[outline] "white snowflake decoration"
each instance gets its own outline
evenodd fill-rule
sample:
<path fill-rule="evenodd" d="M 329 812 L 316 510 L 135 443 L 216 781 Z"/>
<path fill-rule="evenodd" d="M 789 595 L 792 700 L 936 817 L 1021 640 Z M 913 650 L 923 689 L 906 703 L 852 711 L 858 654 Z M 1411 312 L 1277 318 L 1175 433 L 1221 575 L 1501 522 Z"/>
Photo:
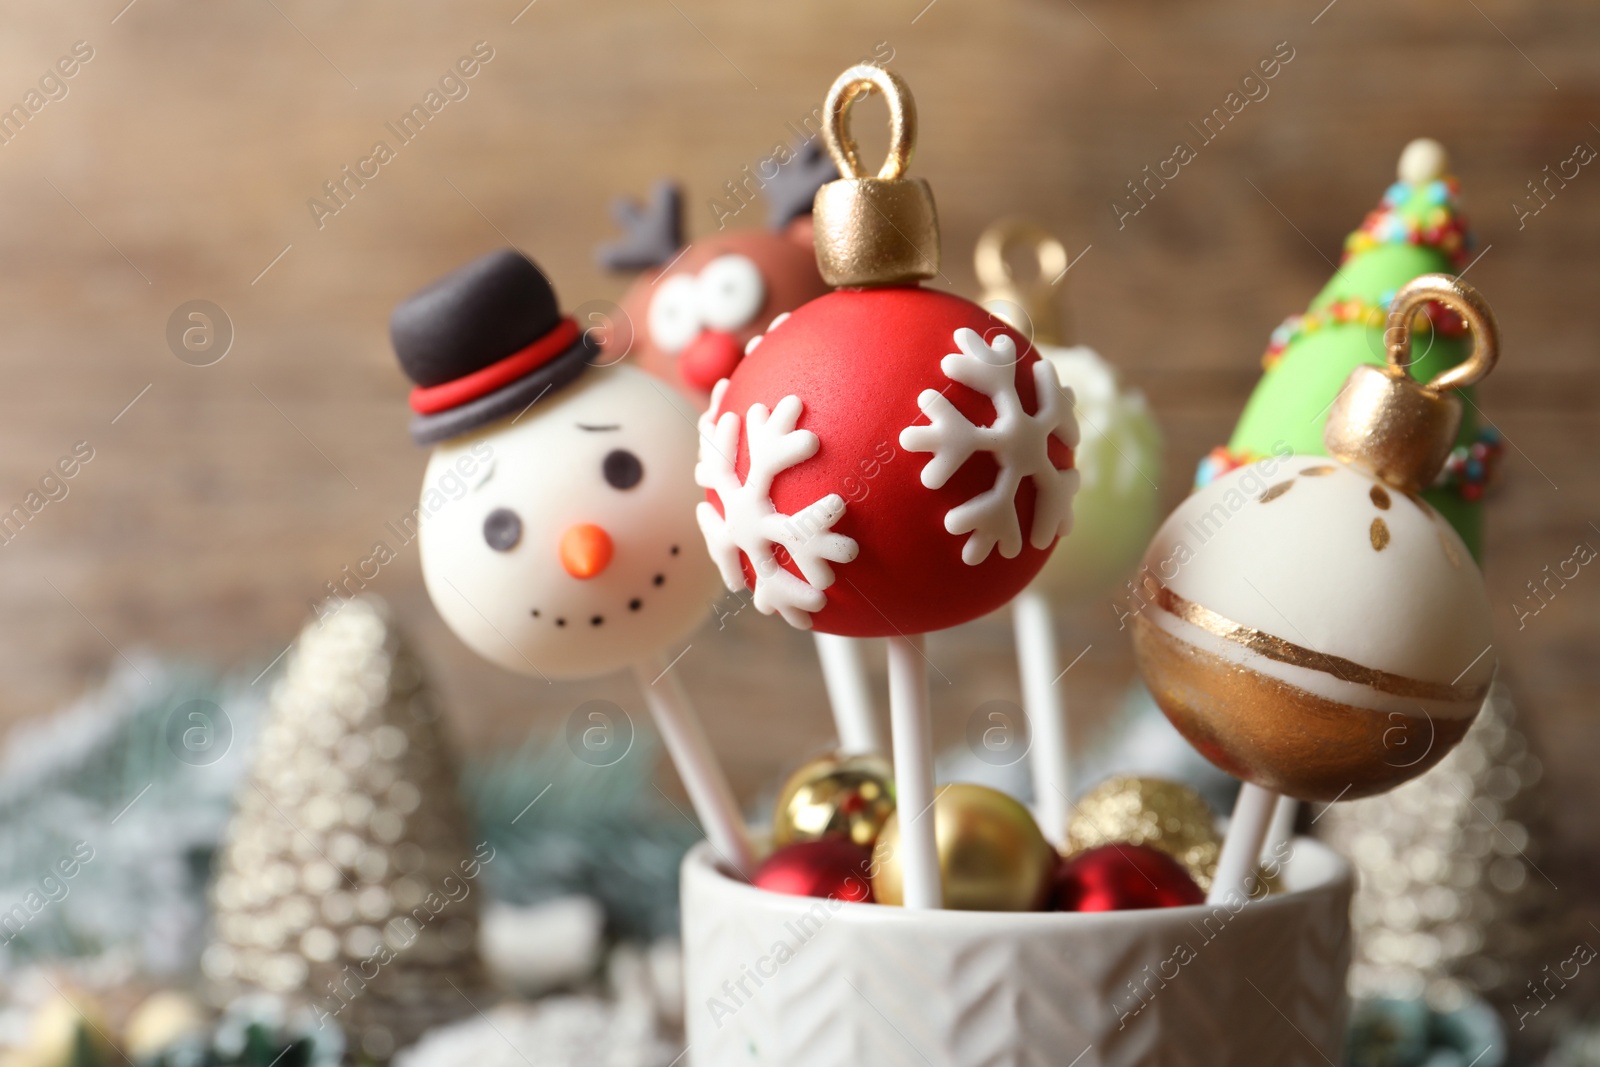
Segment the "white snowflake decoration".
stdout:
<path fill-rule="evenodd" d="M 1071 502 L 1080 482 L 1077 470 L 1058 470 L 1047 454 L 1051 435 L 1073 448 L 1079 441 L 1071 391 L 1058 387 L 1055 370 L 1041 358 L 1033 368 L 1038 411 L 1031 416 L 1025 412 L 1014 381 L 1018 358 L 1013 339 L 1002 333 L 991 347 L 977 332 L 964 327 L 953 334 L 959 351 L 945 356 L 940 367 L 948 378 L 988 396 L 997 414 L 990 426 L 973 425 L 939 390 L 924 389 L 917 402 L 931 423 L 906 427 L 899 436 L 900 445 L 908 451 L 933 453 L 920 475 L 923 486 L 939 490 L 976 451 L 992 454 L 999 468 L 993 487 L 947 511 L 944 525 L 949 534 L 970 534 L 962 550 L 962 561 L 974 566 L 983 562 L 997 545 L 1003 558 L 1015 558 L 1022 550 L 1022 535 L 1015 497 L 1024 477 L 1034 480 L 1035 504 L 1029 543 L 1041 551 L 1071 530 Z"/>
<path fill-rule="evenodd" d="M 748 558 L 756 576 L 752 602 L 763 614 L 779 613 L 792 627 L 810 629 L 811 614 L 825 607 L 825 591 L 836 579 L 831 563 L 848 563 L 859 554 L 856 540 L 831 531 L 846 509 L 841 495 L 828 494 L 792 515 L 779 512 L 770 497 L 775 476 L 815 455 L 820 445 L 815 432 L 796 429 L 803 406 L 798 396 L 785 396 L 770 413 L 764 404 L 753 404 L 742 419 L 737 412 L 719 412 L 728 383 L 725 379 L 713 391 L 710 407 L 699 422 L 701 440 L 695 479 L 699 486 L 714 491 L 723 506 L 721 515 L 708 501 L 698 504 L 697 517 L 711 556 L 730 592 L 749 590 L 741 558 Z M 751 459 L 745 480 L 741 484 L 734 466 L 742 427 Z M 780 546 L 802 573 L 797 577 L 781 564 L 775 552 Z"/>

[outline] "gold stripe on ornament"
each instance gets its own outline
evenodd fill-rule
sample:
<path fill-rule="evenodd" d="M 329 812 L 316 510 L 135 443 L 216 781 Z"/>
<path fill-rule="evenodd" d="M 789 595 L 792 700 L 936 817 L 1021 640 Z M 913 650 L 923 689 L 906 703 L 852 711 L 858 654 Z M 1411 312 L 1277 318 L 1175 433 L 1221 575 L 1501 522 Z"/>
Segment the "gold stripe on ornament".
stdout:
<path fill-rule="evenodd" d="M 1343 658 L 1309 649 L 1263 631 L 1232 621 L 1204 606 L 1185 599 L 1165 585 L 1155 588 L 1155 601 L 1159 608 L 1213 635 L 1242 646 L 1276 661 L 1336 676 L 1345 681 L 1397 696 L 1457 703 L 1480 702 L 1488 691 L 1488 683 L 1461 685 L 1427 682 L 1365 666 Z"/>

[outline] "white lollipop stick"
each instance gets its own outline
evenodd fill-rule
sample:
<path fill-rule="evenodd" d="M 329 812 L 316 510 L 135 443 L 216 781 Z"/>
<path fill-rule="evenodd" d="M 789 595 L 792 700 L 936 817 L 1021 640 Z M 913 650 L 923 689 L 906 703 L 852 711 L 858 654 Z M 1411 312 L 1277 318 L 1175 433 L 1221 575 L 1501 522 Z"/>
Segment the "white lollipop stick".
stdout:
<path fill-rule="evenodd" d="M 1279 795 L 1273 811 L 1271 823 L 1262 851 L 1260 859 L 1263 864 L 1271 863 L 1281 867 L 1289 857 L 1289 847 L 1294 831 L 1294 824 L 1299 810 L 1299 800 L 1285 795 Z"/>
<path fill-rule="evenodd" d="M 884 747 L 862 655 L 863 643 L 858 639 L 814 631 L 814 637 L 835 722 L 840 751 L 845 754 L 883 753 Z"/>
<path fill-rule="evenodd" d="M 1244 783 L 1238 796 L 1222 847 L 1215 876 L 1206 903 L 1221 903 L 1234 891 L 1248 897 L 1279 795 L 1274 791 L 1249 783 Z"/>
<path fill-rule="evenodd" d="M 711 748 L 703 727 L 676 675 L 670 671 L 665 655 L 655 661 L 635 665 L 634 672 L 670 756 L 684 784 L 690 800 L 713 848 L 744 877 L 751 877 L 756 867 L 754 851 L 731 786 Z"/>
<path fill-rule="evenodd" d="M 1033 784 L 1035 814 L 1045 838 L 1058 847 L 1066 843 L 1070 808 L 1070 763 L 1064 695 L 1056 683 L 1059 672 L 1054 618 L 1047 598 L 1040 593 L 1028 588 L 1013 601 L 1013 617 L 1024 708 L 1032 734 L 1029 755 Z"/>
<path fill-rule="evenodd" d="M 903 907 L 932 910 L 942 907 L 942 888 L 935 830 L 933 755 L 928 684 L 923 634 L 888 637 L 888 675 L 897 809 L 900 826 L 900 865 L 903 876 Z"/>

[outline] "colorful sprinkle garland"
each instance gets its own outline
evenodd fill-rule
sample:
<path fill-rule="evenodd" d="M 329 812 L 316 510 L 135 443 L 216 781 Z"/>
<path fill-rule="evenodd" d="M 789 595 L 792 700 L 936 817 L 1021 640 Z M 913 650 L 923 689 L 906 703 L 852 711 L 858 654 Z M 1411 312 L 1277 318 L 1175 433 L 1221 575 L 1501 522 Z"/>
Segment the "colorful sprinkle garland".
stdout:
<path fill-rule="evenodd" d="M 1386 319 L 1393 292 L 1384 293 L 1377 305 L 1357 297 L 1333 302 L 1323 309 L 1288 316 L 1270 335 L 1269 344 L 1262 358 L 1263 369 L 1270 371 L 1280 362 L 1286 349 L 1301 338 L 1333 325 L 1358 324 L 1381 329 Z"/>
<path fill-rule="evenodd" d="M 1463 268 L 1475 243 L 1465 218 L 1456 205 L 1457 180 L 1447 177 L 1415 185 L 1396 181 L 1384 193 L 1379 206 L 1367 215 L 1358 229 L 1347 236 L 1341 262 L 1386 244 L 1408 244 L 1438 248 L 1457 270 Z M 1353 324 L 1382 329 L 1393 292 L 1381 294 L 1376 304 L 1357 297 L 1335 302 L 1324 308 L 1288 317 L 1272 334 L 1262 362 L 1267 371 L 1276 366 L 1289 346 L 1302 337 L 1332 326 Z M 1439 306 L 1431 305 L 1428 313 L 1436 329 L 1447 336 L 1459 336 L 1465 327 L 1458 317 Z"/>
<path fill-rule="evenodd" d="M 1475 502 L 1481 499 L 1487 488 L 1497 480 L 1501 461 L 1505 450 L 1501 435 L 1493 427 L 1481 427 L 1470 444 L 1458 445 L 1453 449 L 1439 478 L 1435 485 L 1453 489 L 1466 501 Z"/>
<path fill-rule="evenodd" d="M 1455 178 L 1446 177 L 1415 186 L 1397 181 L 1386 190 L 1379 207 L 1368 214 L 1359 228 L 1346 238 L 1343 260 L 1385 244 L 1400 243 L 1436 247 L 1446 255 L 1457 270 L 1463 268 L 1475 243 L 1465 217 L 1456 206 L 1458 187 Z"/>
<path fill-rule="evenodd" d="M 1253 452 L 1233 452 L 1225 446 L 1217 446 L 1200 461 L 1196 473 L 1194 487 L 1199 490 L 1228 472 L 1265 457 Z"/>
<path fill-rule="evenodd" d="M 1270 335 L 1269 344 L 1262 358 L 1263 370 L 1270 371 L 1279 364 L 1289 346 L 1306 336 L 1332 326 L 1354 324 L 1380 329 L 1384 327 L 1395 293 L 1391 290 L 1381 294 L 1378 303 L 1372 303 L 1357 297 L 1331 303 L 1323 309 L 1289 316 Z M 1429 302 L 1424 311 L 1436 332 L 1445 337 L 1462 337 L 1468 331 L 1465 322 L 1453 311 L 1441 304 Z"/>
<path fill-rule="evenodd" d="M 1434 486 L 1452 490 L 1468 502 L 1477 502 L 1498 478 L 1504 447 L 1502 436 L 1493 427 L 1480 427 L 1473 442 L 1455 446 Z M 1231 471 L 1264 458 L 1262 454 L 1249 451 L 1235 452 L 1224 446 L 1216 446 L 1200 461 L 1195 476 L 1194 489 L 1202 488 Z"/>

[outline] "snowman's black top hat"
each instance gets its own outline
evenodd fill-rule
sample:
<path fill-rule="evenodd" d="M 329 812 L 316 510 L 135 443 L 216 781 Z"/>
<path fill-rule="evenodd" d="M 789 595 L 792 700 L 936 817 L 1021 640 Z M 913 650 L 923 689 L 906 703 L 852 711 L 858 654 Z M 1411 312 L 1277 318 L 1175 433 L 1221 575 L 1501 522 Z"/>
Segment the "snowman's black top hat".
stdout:
<path fill-rule="evenodd" d="M 462 434 L 530 406 L 579 377 L 598 348 L 570 317 L 562 317 L 551 285 L 537 266 L 516 250 L 504 249 L 479 257 L 407 298 L 391 313 L 391 339 L 404 372 L 416 383 L 409 400 L 415 414 L 410 429 L 415 442 L 425 445 Z"/>

